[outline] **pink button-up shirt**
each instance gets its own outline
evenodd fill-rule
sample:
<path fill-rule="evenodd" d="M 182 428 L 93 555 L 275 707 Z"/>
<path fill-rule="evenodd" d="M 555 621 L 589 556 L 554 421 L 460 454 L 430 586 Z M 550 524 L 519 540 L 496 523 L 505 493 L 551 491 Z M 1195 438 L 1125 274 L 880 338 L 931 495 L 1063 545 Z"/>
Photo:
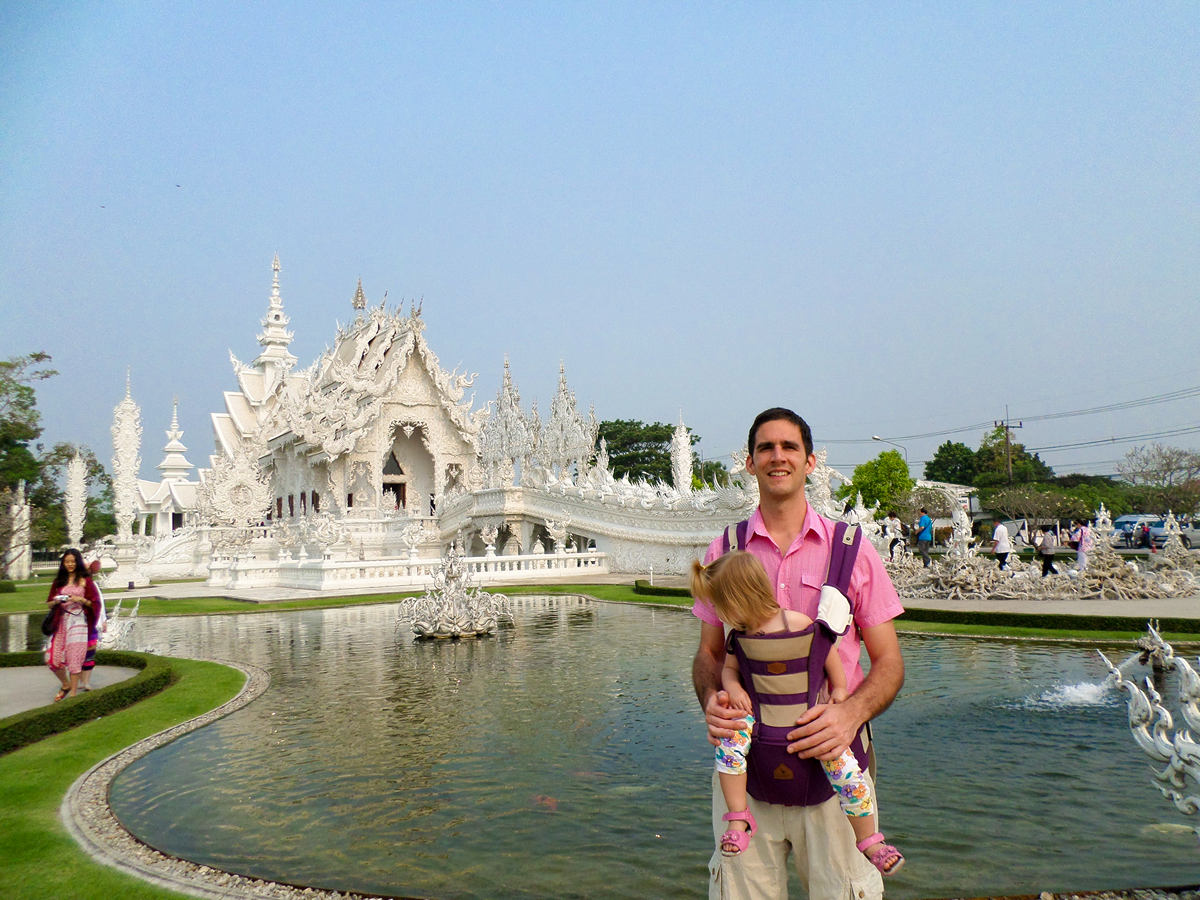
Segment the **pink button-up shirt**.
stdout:
<path fill-rule="evenodd" d="M 816 616 L 821 588 L 827 576 L 834 523 L 817 513 L 809 506 L 800 532 L 785 553 L 781 552 L 767 531 L 760 512 L 757 508 L 750 520 L 745 549 L 759 559 L 775 589 L 776 600 L 782 608 L 797 611 L 811 618 Z M 903 612 L 903 607 L 879 556 L 873 545 L 864 538 L 860 546 L 851 577 L 849 593 L 853 621 L 838 646 L 847 676 L 847 687 L 852 693 L 865 677 L 860 664 L 860 629 L 890 621 Z M 718 626 L 723 625 L 708 599 L 697 598 L 691 611 L 703 621 Z M 706 565 L 722 554 L 722 537 L 718 537 L 708 548 L 705 558 Z"/>

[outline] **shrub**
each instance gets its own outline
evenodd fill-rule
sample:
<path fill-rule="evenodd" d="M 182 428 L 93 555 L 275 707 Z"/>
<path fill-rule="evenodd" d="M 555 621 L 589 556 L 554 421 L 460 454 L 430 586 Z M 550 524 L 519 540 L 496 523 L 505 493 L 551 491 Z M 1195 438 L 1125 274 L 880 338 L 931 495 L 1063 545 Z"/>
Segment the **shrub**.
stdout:
<path fill-rule="evenodd" d="M 677 587 L 657 586 L 649 584 L 649 582 L 643 579 L 635 580 L 633 589 L 634 593 L 647 596 L 680 597 L 687 598 L 691 596 L 690 591 L 686 588 Z"/>
<path fill-rule="evenodd" d="M 16 585 L 14 581 L 8 580 L 0 580 L 0 593 L 16 593 Z"/>
<path fill-rule="evenodd" d="M 0 754 L 6 753 L 46 737 L 99 717 L 113 713 L 161 690 L 177 680 L 178 676 L 168 659 L 152 655 L 125 651 L 98 651 L 96 658 L 97 664 L 141 669 L 135 677 L 54 704 L 40 707 L 0 720 Z M 0 654 L 0 667 L 44 665 L 42 653 L 38 651 Z"/>

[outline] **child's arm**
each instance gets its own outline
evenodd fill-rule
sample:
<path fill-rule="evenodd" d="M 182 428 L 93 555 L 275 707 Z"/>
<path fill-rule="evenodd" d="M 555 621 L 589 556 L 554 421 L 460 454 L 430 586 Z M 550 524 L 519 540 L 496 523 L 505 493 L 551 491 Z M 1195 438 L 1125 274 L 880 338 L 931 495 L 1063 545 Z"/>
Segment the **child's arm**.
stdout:
<path fill-rule="evenodd" d="M 736 655 L 729 653 L 726 657 L 725 664 L 722 670 L 722 686 L 729 696 L 729 707 L 746 712 L 752 712 L 753 706 L 750 698 L 740 681 L 740 671 Z"/>
<path fill-rule="evenodd" d="M 849 695 L 847 689 L 847 681 L 844 666 L 835 644 L 830 650 L 827 656 L 825 667 L 832 702 L 837 703 L 844 701 Z"/>

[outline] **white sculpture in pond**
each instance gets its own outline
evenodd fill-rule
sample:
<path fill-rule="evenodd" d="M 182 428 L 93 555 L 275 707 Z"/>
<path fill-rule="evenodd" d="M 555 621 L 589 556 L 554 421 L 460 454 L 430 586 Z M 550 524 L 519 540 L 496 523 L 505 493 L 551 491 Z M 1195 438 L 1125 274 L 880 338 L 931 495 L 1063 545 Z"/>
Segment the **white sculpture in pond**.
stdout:
<path fill-rule="evenodd" d="M 402 608 L 400 621 L 409 621 L 412 633 L 419 639 L 452 639 L 481 637 L 493 633 L 501 621 L 511 621 L 508 605 L 508 598 L 501 594 L 485 592 L 473 587 L 456 542 L 446 552 L 434 576 L 434 582 L 423 597 L 412 602 L 411 609 Z"/>

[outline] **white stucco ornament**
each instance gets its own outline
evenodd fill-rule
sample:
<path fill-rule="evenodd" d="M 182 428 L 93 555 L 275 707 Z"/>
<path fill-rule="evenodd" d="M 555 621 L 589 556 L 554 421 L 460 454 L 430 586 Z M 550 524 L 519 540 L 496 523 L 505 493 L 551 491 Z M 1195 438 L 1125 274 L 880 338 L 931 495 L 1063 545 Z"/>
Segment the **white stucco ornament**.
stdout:
<path fill-rule="evenodd" d="M 67 465 L 66 489 L 64 495 L 64 504 L 69 544 L 74 547 L 81 546 L 85 519 L 87 490 L 86 481 L 86 465 L 79 453 L 75 453 Z"/>

